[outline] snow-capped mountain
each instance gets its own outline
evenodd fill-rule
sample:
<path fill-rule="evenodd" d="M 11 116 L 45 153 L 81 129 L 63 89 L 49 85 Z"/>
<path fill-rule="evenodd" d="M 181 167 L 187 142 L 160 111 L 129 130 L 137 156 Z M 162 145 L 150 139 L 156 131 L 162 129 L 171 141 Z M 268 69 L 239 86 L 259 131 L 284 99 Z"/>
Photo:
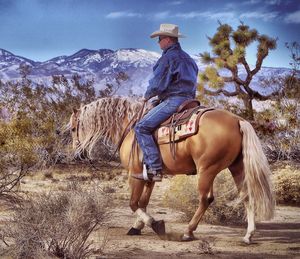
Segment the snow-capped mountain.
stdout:
<path fill-rule="evenodd" d="M 36 62 L 23 57 L 17 56 L 6 50 L 0 49 L 0 79 L 3 81 L 20 78 L 19 65 L 24 63 L 32 68 L 29 78 L 36 82 L 50 84 L 52 75 L 64 75 L 68 78 L 75 74 L 81 75 L 83 79 L 94 79 L 96 89 L 103 89 L 107 83 L 114 83 L 116 75 L 121 72 L 125 73 L 129 76 L 128 80 L 123 82 L 117 93 L 121 95 L 134 94 L 142 94 L 147 86 L 147 82 L 151 76 L 153 66 L 160 56 L 159 53 L 148 51 L 141 49 L 120 49 L 115 51 L 108 49 L 91 50 L 83 49 L 70 56 L 62 56 L 56 57 L 44 62 Z M 260 89 L 260 83 L 261 79 L 278 75 L 284 75 L 288 74 L 290 70 L 286 68 L 271 68 L 263 67 L 253 80 L 252 84 L 256 89 Z M 191 56 L 195 59 L 200 71 L 204 71 L 205 67 L 200 61 L 199 56 Z M 241 77 L 243 77 L 243 71 L 241 70 Z"/>
<path fill-rule="evenodd" d="M 23 57 L 17 56 L 8 51 L 1 49 L 0 50 L 0 79 L 3 80 L 8 80 L 14 78 L 20 77 L 20 74 L 18 70 L 20 64 L 26 64 L 32 67 L 33 67 L 38 64 L 38 63 Z"/>

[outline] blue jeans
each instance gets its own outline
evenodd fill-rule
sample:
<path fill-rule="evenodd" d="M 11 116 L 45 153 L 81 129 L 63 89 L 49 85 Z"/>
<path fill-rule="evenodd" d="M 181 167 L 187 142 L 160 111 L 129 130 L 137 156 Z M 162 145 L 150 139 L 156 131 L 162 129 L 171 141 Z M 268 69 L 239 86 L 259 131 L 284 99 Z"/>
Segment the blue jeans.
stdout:
<path fill-rule="evenodd" d="M 160 152 L 156 143 L 153 136 L 154 131 L 158 128 L 160 124 L 170 117 L 184 101 L 192 98 L 190 97 L 176 96 L 174 97 L 170 97 L 163 101 L 148 112 L 136 125 L 134 129 L 138 143 L 143 152 L 144 158 L 144 163 L 150 168 L 154 170 L 162 170 L 162 162 Z"/>

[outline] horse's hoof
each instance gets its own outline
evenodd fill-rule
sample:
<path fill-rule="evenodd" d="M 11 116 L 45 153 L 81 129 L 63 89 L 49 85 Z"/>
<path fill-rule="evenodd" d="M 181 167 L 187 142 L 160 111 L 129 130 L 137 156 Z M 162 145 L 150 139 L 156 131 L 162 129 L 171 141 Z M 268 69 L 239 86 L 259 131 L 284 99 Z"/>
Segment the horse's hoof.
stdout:
<path fill-rule="evenodd" d="M 181 237 L 181 241 L 186 242 L 195 240 L 195 239 L 194 235 L 189 235 L 185 234 Z"/>
<path fill-rule="evenodd" d="M 244 243 L 249 245 L 250 243 L 251 245 L 251 239 L 249 238 L 244 237 L 243 240 Z"/>
<path fill-rule="evenodd" d="M 152 228 L 156 234 L 159 234 L 157 235 L 161 236 L 166 234 L 165 229 L 165 222 L 162 220 L 157 221 L 153 220 L 152 225 L 151 223 Z"/>
<path fill-rule="evenodd" d="M 141 231 L 142 230 L 138 229 L 132 227 L 127 233 L 127 235 L 141 235 Z"/>

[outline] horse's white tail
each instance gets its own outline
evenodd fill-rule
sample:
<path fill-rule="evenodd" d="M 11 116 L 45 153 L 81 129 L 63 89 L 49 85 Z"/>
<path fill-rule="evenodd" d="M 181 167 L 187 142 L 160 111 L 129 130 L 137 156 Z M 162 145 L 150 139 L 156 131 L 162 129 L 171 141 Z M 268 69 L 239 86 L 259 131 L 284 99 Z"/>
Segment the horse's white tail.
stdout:
<path fill-rule="evenodd" d="M 254 211 L 258 219 L 267 220 L 272 218 L 274 214 L 275 201 L 270 177 L 271 173 L 267 159 L 263 151 L 260 141 L 257 136 L 252 126 L 249 122 L 240 120 L 240 129 L 243 136 L 242 146 L 243 152 L 243 158 L 244 170 L 245 176 L 241 191 L 241 196 L 242 200 L 248 202 L 248 206 Z"/>

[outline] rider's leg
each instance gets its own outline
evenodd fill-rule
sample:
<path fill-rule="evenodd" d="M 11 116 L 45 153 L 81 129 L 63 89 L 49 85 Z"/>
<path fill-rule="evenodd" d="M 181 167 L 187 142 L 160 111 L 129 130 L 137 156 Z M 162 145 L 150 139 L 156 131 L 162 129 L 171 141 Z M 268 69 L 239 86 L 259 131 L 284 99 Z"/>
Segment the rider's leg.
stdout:
<path fill-rule="evenodd" d="M 152 173 L 152 176 L 157 173 L 161 173 L 162 167 L 162 163 L 160 153 L 158 148 L 153 138 L 153 132 L 158 128 L 161 123 L 167 119 L 174 113 L 175 113 L 179 105 L 183 103 L 188 98 L 184 97 L 172 97 L 165 100 L 158 105 L 152 109 L 139 121 L 135 127 L 135 131 L 138 142 L 143 152 L 144 158 L 144 162 L 148 168 L 148 172 Z"/>

